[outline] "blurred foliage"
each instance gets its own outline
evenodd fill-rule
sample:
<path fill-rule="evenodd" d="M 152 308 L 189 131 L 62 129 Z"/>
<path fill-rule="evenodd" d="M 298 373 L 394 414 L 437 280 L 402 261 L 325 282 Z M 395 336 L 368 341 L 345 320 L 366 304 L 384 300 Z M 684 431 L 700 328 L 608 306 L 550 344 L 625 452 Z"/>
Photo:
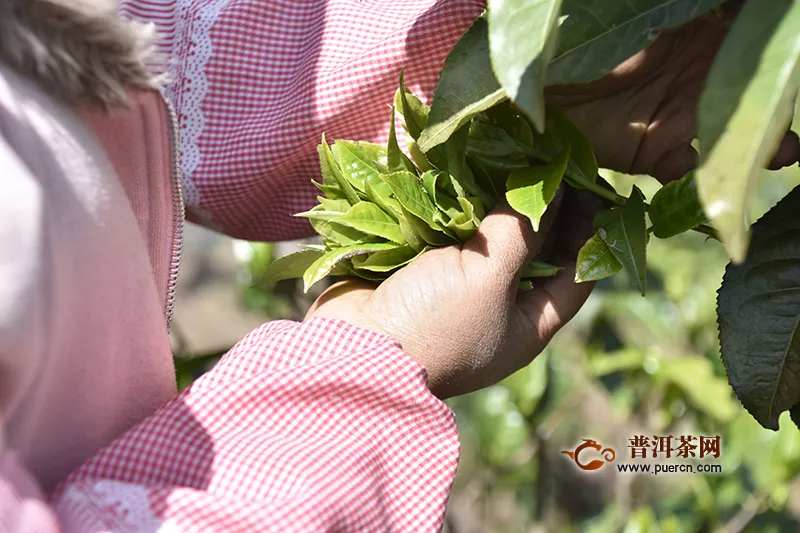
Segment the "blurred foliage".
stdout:
<path fill-rule="evenodd" d="M 533 363 L 494 387 L 447 401 L 456 413 L 462 441 L 462 456 L 444 530 L 452 533 L 505 532 L 561 532 L 614 533 L 797 532 L 800 528 L 800 433 L 784 412 L 779 432 L 764 430 L 739 404 L 729 386 L 720 360 L 715 319 L 716 295 L 727 260 L 721 244 L 694 232 L 668 240 L 652 239 L 649 250 L 648 296 L 642 299 L 624 274 L 601 282 L 581 312 Z M 561 452 L 588 437 L 618 449 L 618 458 L 626 458 L 628 439 L 634 435 L 721 435 L 721 474 L 623 474 L 609 467 L 593 472 L 579 472 Z M 266 318 L 301 318 L 307 304 L 295 279 L 267 287 L 252 287 L 252 281 L 274 258 L 275 248 L 272 244 L 235 242 L 235 253 L 242 266 L 240 282 L 243 306 L 262 312 Z M 797 168 L 765 174 L 753 215 L 755 219 L 800 182 Z M 221 354 L 179 358 L 179 381 L 185 385 L 210 367 Z M 605 173 L 621 194 L 635 182 L 649 199 L 659 186 L 652 179 Z"/>

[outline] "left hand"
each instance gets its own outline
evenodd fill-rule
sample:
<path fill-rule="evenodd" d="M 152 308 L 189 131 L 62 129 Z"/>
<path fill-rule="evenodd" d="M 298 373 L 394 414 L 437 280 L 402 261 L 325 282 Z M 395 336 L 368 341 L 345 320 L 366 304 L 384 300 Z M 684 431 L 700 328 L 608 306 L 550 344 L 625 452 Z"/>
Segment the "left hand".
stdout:
<path fill-rule="evenodd" d="M 530 221 L 508 208 L 496 209 L 485 218 L 475 236 L 463 246 L 452 246 L 429 251 L 376 287 L 366 282 L 346 281 L 335 285 L 325 292 L 312 307 L 306 318 L 325 317 L 338 319 L 394 337 L 408 354 L 427 369 L 430 390 L 441 398 L 467 393 L 494 384 L 532 361 L 561 327 L 573 317 L 591 292 L 593 283 L 574 284 L 574 264 L 578 249 L 592 233 L 592 219 L 598 197 L 568 188 L 558 216 L 558 200 L 551 204 L 540 232 L 533 232 Z M 545 259 L 568 267 L 555 277 L 536 279 L 532 291 L 518 291 L 521 270 L 544 246 Z"/>
<path fill-rule="evenodd" d="M 649 47 L 624 62 L 608 75 L 591 83 L 548 87 L 547 101 L 561 106 L 589 139 L 600 166 L 631 174 L 649 174 L 663 182 L 678 179 L 698 165 L 698 155 L 690 144 L 696 136 L 697 107 L 714 59 L 727 33 L 727 27 L 736 13 L 736 2 L 727 2 L 724 19 L 709 14 L 677 28 L 666 31 Z M 794 164 L 800 156 L 800 143 L 796 134 L 788 132 L 774 154 L 770 168 L 774 169 Z"/>

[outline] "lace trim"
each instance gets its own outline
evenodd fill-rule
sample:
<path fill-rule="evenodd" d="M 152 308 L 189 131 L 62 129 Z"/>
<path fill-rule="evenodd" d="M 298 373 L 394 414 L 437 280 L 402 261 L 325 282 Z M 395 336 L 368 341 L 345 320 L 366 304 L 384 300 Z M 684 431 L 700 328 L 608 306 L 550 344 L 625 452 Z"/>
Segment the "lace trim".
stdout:
<path fill-rule="evenodd" d="M 150 506 L 148 495 L 148 491 L 145 487 L 116 481 L 102 480 L 90 484 L 82 483 L 70 485 L 66 488 L 57 505 L 58 514 L 64 523 L 74 525 L 92 523 L 97 526 L 109 528 L 118 533 L 142 533 L 146 532 L 161 533 L 180 533 L 178 526 L 172 520 L 165 520 L 156 516 Z"/>
<path fill-rule="evenodd" d="M 205 122 L 201 106 L 208 92 L 209 84 L 205 72 L 213 48 L 210 31 L 224 8 L 231 0 L 211 0 L 198 9 L 194 6 L 195 2 L 182 2 L 177 16 L 176 33 L 178 37 L 175 41 L 179 48 L 173 51 L 174 57 L 178 58 L 173 79 L 179 81 L 170 87 L 170 96 L 179 111 L 179 119 L 183 170 L 183 190 L 185 203 L 192 206 L 198 206 L 200 202 L 200 194 L 194 182 L 194 173 L 200 164 L 201 156 L 197 141 L 203 132 Z"/>

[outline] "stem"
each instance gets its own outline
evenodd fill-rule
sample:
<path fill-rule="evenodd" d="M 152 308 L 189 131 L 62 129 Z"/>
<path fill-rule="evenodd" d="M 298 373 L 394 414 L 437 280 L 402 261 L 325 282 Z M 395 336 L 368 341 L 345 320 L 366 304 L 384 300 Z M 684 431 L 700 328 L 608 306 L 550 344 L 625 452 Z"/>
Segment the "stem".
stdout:
<path fill-rule="evenodd" d="M 712 238 L 719 241 L 719 237 L 714 229 L 707 225 L 703 224 L 693 228 L 693 230 L 707 235 Z"/>
<path fill-rule="evenodd" d="M 596 183 L 586 182 L 582 184 L 585 188 L 606 199 L 620 206 L 624 205 L 627 200 L 627 198 L 618 194 L 599 185 Z"/>

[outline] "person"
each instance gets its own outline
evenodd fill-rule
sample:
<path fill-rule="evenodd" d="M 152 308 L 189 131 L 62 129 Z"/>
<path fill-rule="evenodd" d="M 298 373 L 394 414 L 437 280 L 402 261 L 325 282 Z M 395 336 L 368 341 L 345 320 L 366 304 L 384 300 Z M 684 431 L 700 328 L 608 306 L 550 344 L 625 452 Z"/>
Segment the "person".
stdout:
<path fill-rule="evenodd" d="M 526 293 L 516 292 L 520 269 L 541 247 L 568 265 L 590 228 L 594 204 L 574 191 L 563 193 L 539 233 L 506 208 L 488 214 L 475 237 L 463 246 L 430 251 L 377 287 L 350 281 L 332 287 L 314 305 L 303 322 L 275 321 L 257 328 L 230 350 L 214 369 L 176 396 L 168 335 L 184 212 L 188 218 L 240 238 L 278 240 L 310 234 L 305 223 L 289 216 L 314 205 L 315 149 L 320 137 L 386 140 L 386 112 L 401 68 L 414 91 L 429 100 L 446 53 L 485 7 L 479 0 L 350 1 L 123 0 L 118 9 L 125 18 L 156 23 L 159 63 L 168 72 L 167 101 L 146 66 L 148 37 L 139 25 L 118 21 L 110 5 L 87 0 L 0 0 L 0 159 L 3 172 L 0 223 L 0 531 L 434 531 L 440 529 L 460 447 L 453 415 L 441 399 L 491 385 L 531 361 L 587 298 L 591 284 L 573 284 L 570 269 Z M 694 108 L 725 26 L 708 17 L 668 33 L 601 81 L 550 90 L 547 98 L 564 106 L 589 137 L 602 166 L 674 180 L 693 166 Z M 795 163 L 799 151 L 796 137 L 788 133 L 772 160 L 776 167 Z"/>

